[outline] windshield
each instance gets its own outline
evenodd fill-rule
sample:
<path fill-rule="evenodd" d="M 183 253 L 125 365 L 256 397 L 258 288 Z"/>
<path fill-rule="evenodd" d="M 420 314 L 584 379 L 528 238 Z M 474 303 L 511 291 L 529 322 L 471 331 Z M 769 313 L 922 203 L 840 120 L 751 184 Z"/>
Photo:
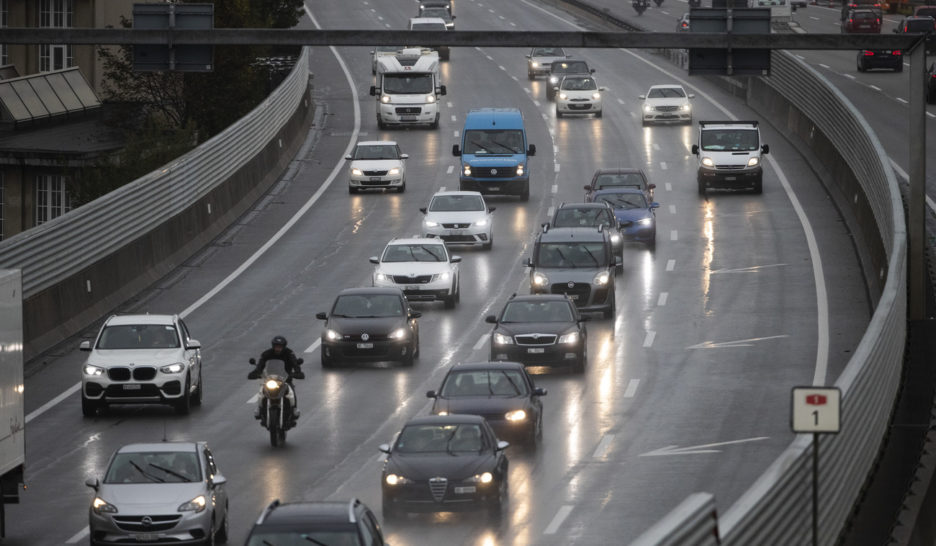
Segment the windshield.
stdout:
<path fill-rule="evenodd" d="M 446 8 L 439 8 L 434 7 L 430 8 L 426 8 L 422 10 L 422 17 L 429 17 L 446 19 L 450 19 L 450 14 Z"/>
<path fill-rule="evenodd" d="M 118 325 L 105 327 L 97 344 L 97 349 L 163 349 L 180 347 L 180 342 L 178 334 L 174 325 L 148 324 L 144 325 Z"/>
<path fill-rule="evenodd" d="M 430 211 L 485 211 L 485 204 L 483 198 L 478 195 L 444 195 L 442 196 L 437 196 L 433 198 L 429 208 Z"/>
<path fill-rule="evenodd" d="M 925 33 L 934 31 L 934 23 L 932 19 L 924 19 L 922 20 L 912 20 L 907 22 L 905 32 L 912 33 Z"/>
<path fill-rule="evenodd" d="M 413 74 L 383 73 L 382 92 L 386 94 L 427 94 L 433 92 L 433 81 L 431 73 Z"/>
<path fill-rule="evenodd" d="M 185 452 L 148 452 L 120 453 L 116 455 L 105 476 L 104 483 L 113 484 L 167 483 L 179 483 L 201 481 L 197 456 L 193 450 Z"/>
<path fill-rule="evenodd" d="M 354 160 L 392 160 L 400 158 L 399 149 L 394 145 L 357 145 L 352 158 Z"/>
<path fill-rule="evenodd" d="M 580 242 L 564 242 L 560 243 L 541 243 L 539 250 L 536 265 L 540 267 L 567 268 L 588 267 L 607 267 L 607 258 L 605 252 L 605 246 L 603 242 L 584 243 Z"/>
<path fill-rule="evenodd" d="M 606 226 L 611 226 L 611 211 L 605 208 L 592 207 L 586 208 L 562 207 L 556 213 L 552 227 L 595 227 L 602 224 Z"/>
<path fill-rule="evenodd" d="M 758 136 L 756 130 L 746 129 L 707 129 L 702 131 L 701 140 L 701 149 L 707 151 L 756 151 L 758 148 Z"/>
<path fill-rule="evenodd" d="M 446 30 L 446 27 L 444 23 L 413 23 L 411 30 Z"/>
<path fill-rule="evenodd" d="M 482 448 L 482 437 L 480 425 L 474 424 L 457 424 L 443 425 L 428 424 L 424 425 L 408 425 L 402 430 L 393 450 L 402 453 L 457 452 L 479 452 Z"/>
<path fill-rule="evenodd" d="M 562 48 L 542 47 L 537 48 L 533 48 L 531 56 L 556 57 L 566 56 Z"/>
<path fill-rule="evenodd" d="M 471 154 L 521 154 L 524 150 L 523 132 L 519 130 L 470 130 L 465 132 L 465 140 L 464 153 Z"/>
<path fill-rule="evenodd" d="M 632 209 L 647 208 L 646 199 L 642 193 L 604 193 L 596 196 L 596 201 L 603 201 L 611 204 L 614 209 L 622 209 L 627 210 Z"/>
<path fill-rule="evenodd" d="M 671 87 L 673 88 L 651 88 L 646 98 L 682 98 L 686 96 L 682 88 Z"/>
<path fill-rule="evenodd" d="M 361 546 L 358 538 L 357 529 L 349 525 L 345 525 L 343 529 L 326 529 L 322 523 L 317 522 L 313 525 L 318 529 L 311 530 L 312 525 L 307 526 L 307 530 L 302 531 L 268 530 L 259 527 L 253 531 L 247 542 L 247 546 L 316 546 L 320 545 L 331 546 Z"/>
<path fill-rule="evenodd" d="M 638 173 L 609 173 L 597 175 L 594 185 L 594 189 L 598 189 L 606 187 L 632 186 L 644 189 L 646 184 L 644 178 Z"/>
<path fill-rule="evenodd" d="M 597 90 L 596 82 L 591 78 L 571 78 L 567 77 L 562 80 L 561 89 L 566 90 L 579 90 L 584 91 Z"/>
<path fill-rule="evenodd" d="M 551 71 L 554 73 L 588 73 L 589 71 L 587 64 L 583 61 L 574 62 L 556 61 L 551 66 Z"/>
<path fill-rule="evenodd" d="M 380 45 L 375 47 L 375 52 L 396 52 L 402 50 L 401 46 L 384 45 Z"/>
<path fill-rule="evenodd" d="M 447 262 L 448 258 L 444 245 L 440 244 L 393 244 L 386 247 L 381 262 Z"/>
<path fill-rule="evenodd" d="M 338 297 L 331 316 L 354 318 L 368 318 L 399 317 L 404 315 L 404 307 L 400 297 L 390 294 L 355 294 L 351 295 L 343 295 Z"/>
<path fill-rule="evenodd" d="M 928 8 L 918 8 L 915 15 L 920 16 L 927 16 L 936 18 L 936 7 L 930 7 Z"/>
<path fill-rule="evenodd" d="M 574 321 L 572 310 L 568 302 L 559 300 L 549 301 L 524 301 L 508 303 L 501 318 L 500 323 L 558 322 L 570 322 Z"/>
<path fill-rule="evenodd" d="M 441 396 L 446 397 L 506 396 L 510 397 L 528 394 L 527 386 L 519 370 L 492 369 L 494 370 L 478 370 L 454 372 L 448 375 L 441 389 Z"/>

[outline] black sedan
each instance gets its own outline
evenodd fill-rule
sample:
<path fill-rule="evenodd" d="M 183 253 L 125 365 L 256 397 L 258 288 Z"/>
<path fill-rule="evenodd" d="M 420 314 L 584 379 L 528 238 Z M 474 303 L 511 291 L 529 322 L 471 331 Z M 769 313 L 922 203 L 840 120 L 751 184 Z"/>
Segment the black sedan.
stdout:
<path fill-rule="evenodd" d="M 570 366 L 574 372 L 583 373 L 587 359 L 587 334 L 584 323 L 589 317 L 581 316 L 569 296 L 562 294 L 537 294 L 524 296 L 512 295 L 499 316 L 491 315 L 486 318 L 486 322 L 495 324 L 491 339 L 491 360 L 520 362 L 528 366 Z"/>
<path fill-rule="evenodd" d="M 859 72 L 880 68 L 893 70 L 901 73 L 903 69 L 903 58 L 901 50 L 859 50 L 857 56 L 857 68 Z"/>
<path fill-rule="evenodd" d="M 648 196 L 648 200 L 652 200 L 654 195 L 655 184 L 649 182 L 647 175 L 642 169 L 636 168 L 606 168 L 596 170 L 589 185 L 584 186 L 585 192 L 584 202 L 593 202 L 593 193 L 598 190 L 602 189 L 622 187 L 635 187 L 641 190 Z"/>
<path fill-rule="evenodd" d="M 481 416 L 457 414 L 443 416 L 435 415 L 415 417 L 404 426 L 393 445 L 383 444 L 378 448 L 387 455 L 381 477 L 383 516 L 387 520 L 406 512 L 447 512 L 484 508 L 493 516 L 500 516 L 508 491 L 508 461 L 504 451 L 509 444 L 497 439 L 489 424 Z"/>
<path fill-rule="evenodd" d="M 463 414 L 479 415 L 485 418 L 499 438 L 518 438 L 531 447 L 542 437 L 542 402 L 540 398 L 548 393 L 545 389 L 535 387 L 534 382 L 521 362 L 485 362 L 481 363 L 463 363 L 453 366 L 445 376 L 439 391 L 428 391 L 426 396 L 435 400 L 431 412 L 438 415 Z"/>
<path fill-rule="evenodd" d="M 321 360 L 323 368 L 331 368 L 342 362 L 379 361 L 400 361 L 406 366 L 411 366 L 419 353 L 419 331 L 417 319 L 422 313 L 410 309 L 406 297 L 399 288 L 366 287 L 341 290 L 329 313 L 317 313 L 316 318 L 327 321 L 321 337 Z"/>

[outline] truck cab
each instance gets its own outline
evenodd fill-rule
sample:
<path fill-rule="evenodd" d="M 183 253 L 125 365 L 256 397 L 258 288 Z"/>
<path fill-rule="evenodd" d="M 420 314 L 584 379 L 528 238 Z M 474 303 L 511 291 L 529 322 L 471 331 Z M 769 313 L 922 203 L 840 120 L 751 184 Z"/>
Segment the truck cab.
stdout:
<path fill-rule="evenodd" d="M 536 154 L 535 145 L 528 144 L 523 117 L 518 108 L 481 108 L 469 110 L 461 136 L 461 145 L 453 144 L 453 155 L 461 158 L 460 191 L 477 191 L 483 194 L 516 195 L 526 202 L 529 198 L 529 173 L 528 158 Z"/>
<path fill-rule="evenodd" d="M 439 100 L 441 96 L 446 95 L 446 86 L 441 84 L 438 53 L 426 48 L 404 48 L 394 55 L 379 56 L 376 60 L 377 64 L 376 85 L 370 87 L 370 95 L 377 97 L 376 115 L 378 127 L 384 129 L 392 125 L 427 125 L 433 128 L 438 128 L 440 116 Z"/>
<path fill-rule="evenodd" d="M 693 144 L 692 152 L 698 159 L 697 183 L 699 195 L 705 195 L 707 188 L 750 189 L 757 194 L 762 193 L 762 156 L 769 153 L 768 144 L 761 145 L 758 121 L 699 121 L 698 144 Z"/>

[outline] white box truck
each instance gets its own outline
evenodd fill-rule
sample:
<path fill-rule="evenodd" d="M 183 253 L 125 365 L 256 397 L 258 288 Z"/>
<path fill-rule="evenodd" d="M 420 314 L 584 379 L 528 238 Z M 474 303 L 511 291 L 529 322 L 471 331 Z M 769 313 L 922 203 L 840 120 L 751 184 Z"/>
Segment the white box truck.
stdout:
<path fill-rule="evenodd" d="M 0 537 L 5 536 L 5 527 L 4 504 L 19 502 L 19 492 L 22 487 L 25 452 L 24 381 L 23 350 L 22 284 L 20 270 L 0 270 L 0 421 L 3 425 L 0 435 L 0 495 L 2 499 L 0 506 Z"/>
<path fill-rule="evenodd" d="M 440 116 L 439 98 L 446 93 L 446 87 L 441 84 L 439 69 L 439 54 L 427 48 L 405 48 L 395 55 L 386 55 L 377 58 L 376 85 L 370 87 L 370 95 L 377 97 L 377 121 L 379 129 L 384 129 L 391 125 L 428 125 L 433 128 L 438 128 Z"/>

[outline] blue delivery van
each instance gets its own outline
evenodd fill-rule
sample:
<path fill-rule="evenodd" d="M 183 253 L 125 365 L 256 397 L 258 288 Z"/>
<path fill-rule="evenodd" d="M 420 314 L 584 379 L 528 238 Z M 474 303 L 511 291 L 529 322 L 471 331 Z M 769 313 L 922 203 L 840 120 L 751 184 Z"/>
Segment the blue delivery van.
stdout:
<path fill-rule="evenodd" d="M 522 115 L 518 108 L 481 108 L 470 110 L 465 120 L 461 145 L 453 144 L 453 155 L 461 157 L 460 189 L 464 191 L 478 191 L 483 194 L 516 195 L 526 202 L 529 197 L 529 172 L 528 157 L 535 155 L 536 147 L 528 143 Z"/>

